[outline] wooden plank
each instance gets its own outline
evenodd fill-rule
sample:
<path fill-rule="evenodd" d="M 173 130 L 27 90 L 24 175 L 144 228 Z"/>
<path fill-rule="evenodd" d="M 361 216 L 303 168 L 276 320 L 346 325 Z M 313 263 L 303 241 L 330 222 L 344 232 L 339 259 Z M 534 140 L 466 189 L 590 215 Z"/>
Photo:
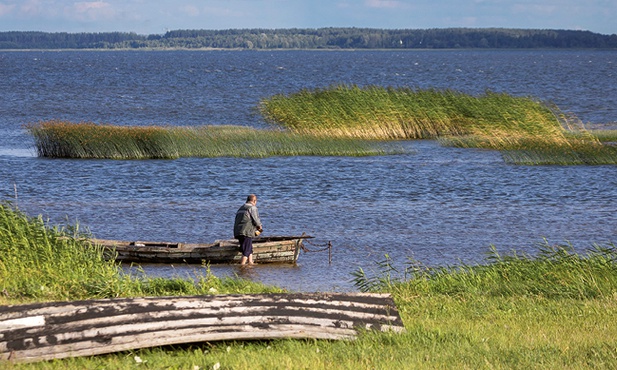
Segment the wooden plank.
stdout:
<path fill-rule="evenodd" d="M 386 294 L 342 293 L 297 293 L 291 294 L 225 295 L 211 296 L 127 298 L 0 306 L 0 360 L 28 362 L 70 357 L 94 355 L 141 348 L 174 344 L 227 340 L 291 338 L 340 339 L 354 339 L 360 329 L 403 331 L 404 327 L 391 296 Z"/>

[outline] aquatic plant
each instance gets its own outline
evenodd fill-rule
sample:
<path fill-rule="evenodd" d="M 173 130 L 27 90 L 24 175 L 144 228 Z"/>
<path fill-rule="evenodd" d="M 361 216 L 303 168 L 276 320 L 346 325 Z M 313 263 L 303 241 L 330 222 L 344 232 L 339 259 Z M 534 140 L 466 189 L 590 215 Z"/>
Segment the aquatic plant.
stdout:
<path fill-rule="evenodd" d="M 325 89 L 304 90 L 288 95 L 277 95 L 261 101 L 260 110 L 268 121 L 299 132 L 309 132 L 316 135 L 340 136 L 373 139 L 432 139 L 443 136 L 477 134 L 500 130 L 506 132 L 512 132 L 534 134 L 553 134 L 561 128 L 552 110 L 545 105 L 530 98 L 488 92 L 478 97 L 451 90 L 415 90 L 408 88 L 387 88 L 372 86 L 361 88 L 357 86 L 336 85 Z"/>
<path fill-rule="evenodd" d="M 438 139 L 442 145 L 473 148 L 484 148 L 502 151 L 504 159 L 509 163 L 522 164 L 617 164 L 617 153 L 613 146 L 602 143 L 610 140 L 610 134 L 600 141 L 601 134 L 587 132 L 576 118 L 542 102 L 529 97 L 517 97 L 506 94 L 489 92 L 476 96 L 450 90 L 415 90 L 407 88 L 387 88 L 372 86 L 361 88 L 357 86 L 335 85 L 325 89 L 304 90 L 288 95 L 277 95 L 261 101 L 260 110 L 268 121 L 296 132 L 318 136 L 350 137 L 368 139 Z"/>
<path fill-rule="evenodd" d="M 176 158 L 178 154 L 173 145 L 171 136 L 165 128 L 153 126 L 139 127 L 125 127 L 109 125 L 99 125 L 87 122 L 78 124 L 62 121 L 53 120 L 25 126 L 35 138 L 35 147 L 39 156 L 43 157 L 66 158 Z"/>
<path fill-rule="evenodd" d="M 442 145 L 470 148 L 483 148 L 501 151 L 505 161 L 514 164 L 536 165 L 555 164 L 617 164 L 616 135 L 611 132 L 587 131 L 577 118 L 530 97 L 517 97 L 501 93 L 488 92 L 475 96 L 451 90 L 368 87 L 336 85 L 324 89 L 304 90 L 286 95 L 275 95 L 260 102 L 259 109 L 266 120 L 279 127 L 258 130 L 253 128 L 236 126 L 206 126 L 192 127 L 158 126 L 132 127 L 51 121 L 30 124 L 26 127 L 34 137 L 36 150 L 43 157 L 132 159 L 194 157 L 258 157 L 308 155 L 331 156 L 357 156 L 395 154 L 405 152 L 391 140 L 424 139 L 437 139 Z"/>
<path fill-rule="evenodd" d="M 259 157 L 305 155 L 340 156 L 360 156 L 399 153 L 403 151 L 390 144 L 373 141 L 361 141 L 348 138 L 336 138 L 318 137 L 277 130 L 260 130 L 239 126 L 201 126 L 197 127 L 155 126 L 138 127 L 132 126 L 119 126 L 90 123 L 75 123 L 53 120 L 26 125 L 35 140 L 35 147 L 39 156 L 58 158 L 100 158 L 123 159 L 165 159 L 184 157 Z"/>
<path fill-rule="evenodd" d="M 599 141 L 604 142 L 609 142 L 616 146 L 617 142 L 617 130 L 616 130 L 594 129 L 596 130 L 589 130 L 589 133 L 598 139 Z"/>

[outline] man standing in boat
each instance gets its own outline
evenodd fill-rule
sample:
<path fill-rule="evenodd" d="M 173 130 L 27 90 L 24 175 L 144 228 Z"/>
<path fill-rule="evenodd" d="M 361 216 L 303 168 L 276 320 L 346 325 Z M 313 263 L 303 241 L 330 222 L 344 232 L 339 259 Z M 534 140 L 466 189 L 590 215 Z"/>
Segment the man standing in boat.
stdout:
<path fill-rule="evenodd" d="M 239 240 L 240 247 L 242 252 L 241 265 L 254 265 L 252 240 L 254 236 L 259 235 L 263 230 L 261 221 L 259 217 L 258 210 L 256 206 L 257 200 L 257 196 L 253 194 L 248 196 L 245 204 L 239 208 L 235 216 L 234 229 L 234 237 Z"/>

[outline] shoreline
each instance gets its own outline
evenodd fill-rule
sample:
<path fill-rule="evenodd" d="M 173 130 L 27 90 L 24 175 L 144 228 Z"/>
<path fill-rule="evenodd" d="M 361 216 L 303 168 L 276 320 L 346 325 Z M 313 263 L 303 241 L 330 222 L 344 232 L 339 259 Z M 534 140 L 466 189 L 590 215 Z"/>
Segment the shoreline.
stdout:
<path fill-rule="evenodd" d="M 472 51 L 476 52 L 481 51 L 537 51 L 541 52 L 554 51 L 571 51 L 575 52 L 586 51 L 617 51 L 617 48 L 404 48 L 400 49 L 390 48 L 274 48 L 270 49 L 266 48 L 215 48 L 211 47 L 195 48 L 184 48 L 180 47 L 164 48 L 157 48 L 146 47 L 142 48 L 39 48 L 17 49 L 0 49 L 0 52 L 29 52 L 42 51 L 49 52 L 56 51 L 60 52 L 73 51 L 90 51 L 94 52 L 99 51 L 105 52 L 122 51 L 142 51 L 146 52 L 165 51 L 253 51 L 257 52 L 298 51 L 306 51 L 327 52 L 340 51 L 353 52 L 360 51 L 367 52 L 371 51 L 378 52 L 415 52 L 468 51 Z"/>

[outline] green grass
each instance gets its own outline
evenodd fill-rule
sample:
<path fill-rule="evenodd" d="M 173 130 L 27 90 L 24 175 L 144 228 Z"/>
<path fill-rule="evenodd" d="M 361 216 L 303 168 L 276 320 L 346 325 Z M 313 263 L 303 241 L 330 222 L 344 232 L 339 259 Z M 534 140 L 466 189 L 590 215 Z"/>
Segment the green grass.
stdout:
<path fill-rule="evenodd" d="M 438 367 L 491 368 L 609 368 L 617 366 L 617 324 L 611 317 L 617 313 L 617 249 L 614 245 L 594 246 L 585 254 L 576 254 L 569 245 L 556 246 L 545 243 L 538 247 L 534 256 L 515 253 L 503 256 L 492 249 L 486 265 L 428 268 L 414 260 L 409 263 L 403 278 L 394 278 L 395 271 L 389 259 L 379 263 L 379 272 L 370 276 L 360 270 L 355 273 L 355 281 L 362 289 L 387 291 L 393 294 L 409 333 L 413 333 L 411 352 L 420 352 L 421 356 L 414 356 L 422 368 Z"/>
<path fill-rule="evenodd" d="M 617 367 L 617 250 L 614 245 L 592 247 L 586 254 L 576 254 L 570 246 L 554 246 L 545 243 L 536 248 L 534 255 L 518 254 L 500 255 L 492 249 L 483 265 L 429 268 L 416 261 L 409 261 L 403 271 L 397 272 L 388 258 L 377 264 L 377 272 L 368 274 L 359 269 L 353 277 L 360 290 L 391 292 L 407 330 L 403 334 L 365 332 L 355 341 L 293 340 L 215 342 L 151 348 L 90 357 L 65 359 L 29 364 L 0 363 L 0 367 L 8 369 L 114 369 L 137 368 L 160 369 L 399 369 L 461 368 L 466 369 L 589 369 Z M 191 279 L 133 277 L 123 274 L 116 264 L 102 259 L 100 250 L 84 248 L 81 243 L 85 235 L 75 226 L 60 228 L 47 226 L 40 217 L 31 219 L 7 202 L 0 205 L 0 280 L 3 304 L 122 296 L 211 294 L 213 289 L 221 293 L 264 293 L 282 291 L 238 279 L 219 279 L 208 273 L 198 274 Z"/>
<path fill-rule="evenodd" d="M 64 158 L 154 159 L 172 159 L 182 157 L 235 157 L 306 156 L 312 155 L 325 156 L 363 156 L 399 153 L 403 150 L 387 143 L 346 138 L 329 138 L 298 134 L 280 130 L 261 130 L 238 126 L 203 126 L 197 127 L 151 126 L 143 127 L 104 125 L 89 123 L 75 123 L 60 121 L 46 121 L 28 125 L 27 128 L 35 139 L 35 147 L 40 157 Z"/>
<path fill-rule="evenodd" d="M 461 265 L 450 267 L 429 268 L 414 260 L 408 261 L 402 278 L 387 256 L 384 260 L 378 263 L 378 272 L 369 275 L 360 269 L 354 273 L 354 282 L 362 291 L 403 291 L 411 295 L 446 295 L 450 296 L 471 295 L 508 298 L 525 296 L 546 299 L 580 299 L 613 298 L 617 293 L 617 247 L 612 244 L 605 246 L 594 245 L 584 254 L 577 254 L 571 245 L 551 245 L 545 242 L 535 247 L 535 255 L 515 253 L 501 256 L 493 247 L 486 257 L 488 263 L 481 265 Z"/>

